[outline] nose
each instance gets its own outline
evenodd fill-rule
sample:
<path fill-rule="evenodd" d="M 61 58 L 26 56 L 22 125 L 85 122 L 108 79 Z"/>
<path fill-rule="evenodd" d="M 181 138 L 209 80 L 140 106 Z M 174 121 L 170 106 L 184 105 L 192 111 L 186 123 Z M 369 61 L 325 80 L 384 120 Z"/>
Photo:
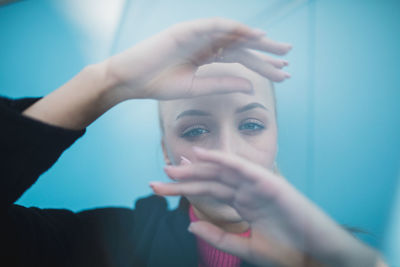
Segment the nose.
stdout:
<path fill-rule="evenodd" d="M 217 138 L 215 146 L 215 149 L 228 153 L 232 153 L 236 154 L 237 152 L 238 145 L 237 141 L 238 142 L 237 138 L 235 138 L 234 133 L 230 130 L 226 128 L 223 129 L 222 128 Z"/>

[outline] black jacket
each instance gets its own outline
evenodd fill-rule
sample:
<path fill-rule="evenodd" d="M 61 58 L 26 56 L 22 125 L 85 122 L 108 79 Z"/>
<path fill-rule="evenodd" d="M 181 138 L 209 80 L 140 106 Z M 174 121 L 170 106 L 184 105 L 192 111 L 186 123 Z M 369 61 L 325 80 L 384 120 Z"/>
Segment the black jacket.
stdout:
<path fill-rule="evenodd" d="M 153 195 L 137 201 L 135 209 L 119 208 L 108 208 L 88 210 L 77 213 L 61 209 L 44 209 L 23 207 L 14 203 L 40 176 L 54 164 L 62 153 L 66 149 L 84 134 L 85 130 L 75 131 L 49 125 L 21 115 L 22 111 L 39 99 L 29 98 L 14 100 L 0 97 L 0 170 L 1 210 L 2 216 L 0 227 L 1 231 L 2 253 L 1 266 L 172 266 L 198 266 L 195 236 L 187 231 L 189 221 L 187 200 L 182 198 L 179 207 L 172 211 L 168 210 L 165 198 Z M 241 266 L 251 266 L 243 261 Z"/>

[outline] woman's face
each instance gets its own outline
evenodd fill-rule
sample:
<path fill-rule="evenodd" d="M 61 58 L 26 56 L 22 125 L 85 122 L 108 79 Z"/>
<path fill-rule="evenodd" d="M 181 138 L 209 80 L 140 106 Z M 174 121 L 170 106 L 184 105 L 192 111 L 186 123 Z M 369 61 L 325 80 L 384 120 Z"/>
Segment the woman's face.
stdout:
<path fill-rule="evenodd" d="M 199 76 L 220 75 L 234 75 L 246 78 L 252 82 L 254 89 L 254 94 L 233 93 L 221 95 L 203 96 L 190 99 L 167 101 L 160 103 L 160 114 L 162 118 L 164 133 L 162 142 L 166 163 L 180 165 L 182 155 L 192 162 L 196 161 L 193 155 L 192 147 L 197 146 L 236 154 L 272 170 L 274 164 L 277 147 L 277 126 L 275 116 L 275 106 L 271 83 L 264 78 L 237 64 L 213 64 L 202 67 L 199 71 Z M 206 217 L 217 222 L 237 223 L 241 221 L 240 217 L 232 208 L 217 201 L 206 197 L 187 197 L 192 205 Z"/>

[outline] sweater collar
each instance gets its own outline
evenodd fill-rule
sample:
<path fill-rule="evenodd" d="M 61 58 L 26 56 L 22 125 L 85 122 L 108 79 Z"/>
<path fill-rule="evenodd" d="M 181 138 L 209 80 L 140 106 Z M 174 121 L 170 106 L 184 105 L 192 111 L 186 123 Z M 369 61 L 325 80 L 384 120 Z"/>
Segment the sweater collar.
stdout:
<path fill-rule="evenodd" d="M 181 267 L 198 267 L 198 258 L 197 251 L 196 236 L 189 232 L 187 229 L 190 223 L 189 210 L 190 203 L 186 198 L 181 197 L 178 207 L 174 210 L 162 218 L 154 238 L 153 245 L 150 254 L 149 267 L 168 266 Z M 240 267 L 254 267 L 252 264 L 242 261 Z"/>

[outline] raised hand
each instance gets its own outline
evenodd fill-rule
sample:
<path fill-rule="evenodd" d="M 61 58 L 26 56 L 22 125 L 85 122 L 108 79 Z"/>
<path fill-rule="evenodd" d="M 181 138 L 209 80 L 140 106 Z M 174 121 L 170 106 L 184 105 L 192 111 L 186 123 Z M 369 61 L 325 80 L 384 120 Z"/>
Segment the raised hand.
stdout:
<path fill-rule="evenodd" d="M 282 81 L 290 75 L 280 69 L 288 63 L 261 52 L 266 52 L 282 55 L 289 51 L 291 46 L 287 44 L 278 43 L 265 37 L 262 31 L 252 29 L 240 23 L 227 19 L 216 18 L 212 19 L 204 19 L 177 24 L 117 55 L 113 56 L 102 62 L 87 66 L 71 80 L 24 111 L 23 115 L 54 125 L 71 129 L 84 129 L 105 112 L 122 101 L 137 98 L 167 99 L 184 98 L 216 93 L 243 92 L 252 92 L 252 85 L 246 78 L 229 76 L 217 76 L 209 77 L 196 75 L 198 68 L 205 64 L 214 62 L 239 63 L 274 81 Z"/>
<path fill-rule="evenodd" d="M 190 97 L 213 93 L 223 93 L 239 91 L 248 92 L 252 89 L 251 83 L 244 78 L 228 76 L 202 77 L 195 76 L 197 69 L 202 65 L 215 62 L 232 63 L 239 63 L 273 81 L 282 81 L 291 76 L 281 69 L 289 63 L 284 60 L 275 58 L 261 52 L 268 52 L 273 54 L 282 55 L 286 54 L 291 48 L 290 44 L 279 43 L 265 37 L 265 33 L 235 21 L 218 18 L 196 20 L 177 24 L 160 33 L 105 61 L 108 79 L 119 88 L 123 98 L 139 98 L 170 99 Z"/>
<path fill-rule="evenodd" d="M 192 164 L 177 166 L 167 166 L 164 171 L 178 183 L 152 183 L 152 188 L 157 194 L 166 195 L 205 196 L 217 199 L 226 203 L 233 207 L 243 219 L 249 223 L 251 228 L 251 238 L 245 238 L 226 232 L 209 222 L 202 221 L 191 224 L 190 230 L 216 247 L 260 266 L 375 266 L 378 259 L 378 254 L 348 233 L 299 192 L 284 179 L 262 167 L 237 156 L 217 151 L 206 151 L 198 148 L 194 150 L 198 161 Z"/>

